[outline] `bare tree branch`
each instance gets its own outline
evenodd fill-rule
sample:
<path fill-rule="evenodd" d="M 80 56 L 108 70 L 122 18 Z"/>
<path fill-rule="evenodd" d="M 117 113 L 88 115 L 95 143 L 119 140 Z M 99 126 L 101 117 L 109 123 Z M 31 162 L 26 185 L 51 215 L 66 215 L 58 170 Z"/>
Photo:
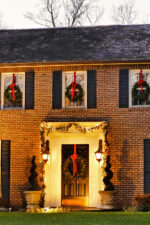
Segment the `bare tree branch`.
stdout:
<path fill-rule="evenodd" d="M 47 27 L 56 27 L 57 25 L 57 20 L 59 12 L 60 6 L 60 0 L 42 0 L 41 2 L 41 6 L 43 6 L 39 8 L 41 8 L 36 14 L 31 12 L 28 12 L 24 14 L 25 18 L 26 18 L 32 21 L 37 24 Z"/>
<path fill-rule="evenodd" d="M 86 13 L 87 13 L 87 18 L 91 26 L 92 25 L 93 26 L 97 24 L 100 20 L 104 13 L 104 8 L 103 7 L 99 8 L 98 9 L 95 5 L 93 6 L 92 6 L 89 8 L 88 9 Z M 91 13 L 92 10 L 92 15 Z"/>
<path fill-rule="evenodd" d="M 67 26 L 70 27 L 79 25 L 80 26 L 84 24 L 88 21 L 90 24 L 94 25 L 99 22 L 101 17 L 102 17 L 104 11 L 103 7 L 102 9 L 97 6 L 95 2 L 99 0 L 92 1 L 90 0 L 43 0 L 41 9 L 37 12 L 37 14 L 31 12 L 27 12 L 24 16 L 28 19 L 40 25 L 47 27 Z"/>
<path fill-rule="evenodd" d="M 0 12 L 0 29 L 9 29 L 13 27 L 4 22 L 3 18 L 3 14 L 4 13 Z"/>
<path fill-rule="evenodd" d="M 2 19 L 3 15 L 4 14 L 0 13 L 0 30 L 2 27 Z"/>
<path fill-rule="evenodd" d="M 112 20 L 117 24 L 125 25 L 129 24 L 133 24 L 136 20 L 137 19 L 137 15 L 138 15 L 136 10 L 135 9 L 135 2 L 134 0 L 130 0 L 126 1 L 126 0 L 123 2 L 118 6 L 113 5 Z"/>
<path fill-rule="evenodd" d="M 71 27 L 77 25 L 79 25 L 81 21 L 83 16 L 86 12 L 88 5 L 86 2 L 86 0 L 64 0 L 64 5 L 65 15 L 66 19 L 65 17 L 68 26 Z"/>
<path fill-rule="evenodd" d="M 59 11 L 59 1 L 57 0 L 45 0 L 46 8 L 48 13 L 50 14 L 52 26 L 55 27 L 56 27 L 56 21 L 58 17 Z"/>

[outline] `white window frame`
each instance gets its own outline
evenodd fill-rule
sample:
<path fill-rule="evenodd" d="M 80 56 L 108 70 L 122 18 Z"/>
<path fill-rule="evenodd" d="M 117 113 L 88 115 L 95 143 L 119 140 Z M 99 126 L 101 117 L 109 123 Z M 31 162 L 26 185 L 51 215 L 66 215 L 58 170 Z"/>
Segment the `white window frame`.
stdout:
<path fill-rule="evenodd" d="M 2 196 L 2 185 L 1 181 L 2 177 L 1 172 L 1 139 L 0 141 L 0 199 Z"/>
<path fill-rule="evenodd" d="M 131 78 L 132 74 L 137 72 L 138 73 L 139 72 L 140 74 L 140 69 L 136 69 L 138 70 L 129 70 L 129 108 L 133 108 L 146 107 L 150 107 L 150 105 L 132 105 L 132 93 L 131 82 Z M 150 73 L 150 70 L 146 69 L 141 71 L 148 72 Z"/>
<path fill-rule="evenodd" d="M 73 71 L 64 71 L 66 72 L 62 72 L 62 108 L 65 109 L 72 109 L 70 108 L 77 109 L 83 109 L 87 108 L 87 71 L 76 71 L 78 75 L 80 73 L 84 74 L 84 90 L 85 94 L 84 99 L 85 97 L 84 102 L 84 106 L 72 106 L 66 107 L 65 104 L 65 90 L 66 92 L 65 85 L 65 75 L 71 73 L 73 73 Z"/>
<path fill-rule="evenodd" d="M 10 110 L 13 109 L 25 109 L 25 73 L 21 72 L 17 72 L 19 73 L 15 73 L 15 75 L 18 75 L 23 76 L 23 90 L 22 103 L 22 107 L 8 107 L 10 108 L 4 107 L 4 77 L 7 76 L 12 76 L 13 74 L 14 73 L 2 73 L 1 76 L 1 109 L 5 109 L 3 110 L 7 109 L 5 110 L 10 109 Z"/>

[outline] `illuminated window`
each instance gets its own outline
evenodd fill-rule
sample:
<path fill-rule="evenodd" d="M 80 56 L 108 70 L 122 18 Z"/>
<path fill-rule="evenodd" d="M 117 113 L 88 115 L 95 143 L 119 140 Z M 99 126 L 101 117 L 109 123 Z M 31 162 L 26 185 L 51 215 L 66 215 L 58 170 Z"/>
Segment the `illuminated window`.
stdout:
<path fill-rule="evenodd" d="M 1 108 L 4 109 L 24 108 L 25 104 L 25 74 L 23 73 L 15 73 L 13 76 L 13 73 L 3 73 L 1 76 Z M 15 84 L 14 91 L 13 88 L 11 86 L 13 84 Z"/>
<path fill-rule="evenodd" d="M 150 86 L 150 70 L 141 70 L 143 71 L 137 70 L 131 70 L 129 76 L 129 105 L 130 107 L 135 106 L 149 106 L 150 104 L 150 92 L 148 90 Z M 138 83 L 141 79 L 144 82 L 142 86 L 139 84 L 138 86 Z"/>
<path fill-rule="evenodd" d="M 63 82 L 62 89 L 62 104 L 63 108 L 86 108 L 87 106 L 87 72 L 85 71 L 77 71 L 75 72 L 63 72 L 62 81 Z M 73 83 L 76 78 L 76 83 L 80 85 L 76 87 L 78 88 L 75 88 L 75 92 L 74 95 L 78 97 L 82 90 L 83 92 L 83 96 L 76 101 L 70 100 L 66 95 L 67 88 L 70 87 L 70 88 L 69 92 L 68 92 L 71 97 L 72 95 L 72 83 Z M 76 73 L 76 75 L 73 74 Z"/>

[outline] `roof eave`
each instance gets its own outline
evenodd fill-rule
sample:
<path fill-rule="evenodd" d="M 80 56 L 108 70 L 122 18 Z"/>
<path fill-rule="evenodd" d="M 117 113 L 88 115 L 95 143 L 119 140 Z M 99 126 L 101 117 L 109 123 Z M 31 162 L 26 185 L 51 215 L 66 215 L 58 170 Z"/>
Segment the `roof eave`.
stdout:
<path fill-rule="evenodd" d="M 99 60 L 95 60 L 77 61 L 53 61 L 47 62 L 49 61 L 39 62 L 21 62 L 13 63 L 15 62 L 4 63 L 0 63 L 0 68 L 17 67 L 29 67 L 52 66 L 66 66 L 83 65 L 97 65 L 101 66 L 108 65 L 123 65 L 140 64 L 150 64 L 150 59 L 138 60 L 127 60 L 121 59 L 123 60 L 103 60 L 105 61 Z"/>

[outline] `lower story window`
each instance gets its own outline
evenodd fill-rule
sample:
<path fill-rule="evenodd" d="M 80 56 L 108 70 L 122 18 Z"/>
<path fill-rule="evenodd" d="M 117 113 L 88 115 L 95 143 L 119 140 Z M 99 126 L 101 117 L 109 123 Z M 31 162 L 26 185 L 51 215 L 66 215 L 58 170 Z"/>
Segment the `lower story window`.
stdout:
<path fill-rule="evenodd" d="M 10 140 L 0 140 L 0 198 L 2 198 L 6 204 L 9 204 L 10 186 L 10 149 L 11 143 L 10 145 Z"/>
<path fill-rule="evenodd" d="M 1 180 L 2 180 L 1 177 L 2 179 L 1 172 L 1 139 L 0 141 L 0 199 L 2 196 L 2 191 Z"/>
<path fill-rule="evenodd" d="M 150 194 L 150 139 L 145 139 L 144 142 L 144 193 L 146 194 Z"/>

